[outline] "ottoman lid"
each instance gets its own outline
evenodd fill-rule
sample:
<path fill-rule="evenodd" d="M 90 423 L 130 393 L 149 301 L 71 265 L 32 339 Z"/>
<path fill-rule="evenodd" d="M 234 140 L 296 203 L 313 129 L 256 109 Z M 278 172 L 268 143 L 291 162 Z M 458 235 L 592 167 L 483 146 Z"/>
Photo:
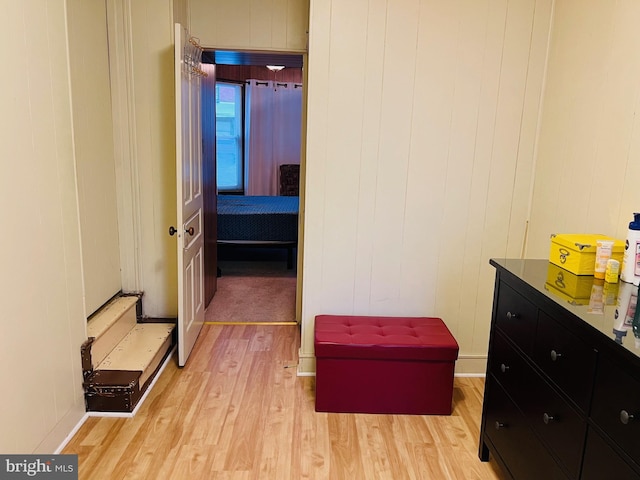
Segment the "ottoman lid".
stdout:
<path fill-rule="evenodd" d="M 459 346 L 441 318 L 423 317 L 340 316 L 336 315 L 319 315 L 315 317 L 314 344 L 316 357 L 337 358 L 385 359 L 412 360 L 454 361 L 457 359 Z"/>

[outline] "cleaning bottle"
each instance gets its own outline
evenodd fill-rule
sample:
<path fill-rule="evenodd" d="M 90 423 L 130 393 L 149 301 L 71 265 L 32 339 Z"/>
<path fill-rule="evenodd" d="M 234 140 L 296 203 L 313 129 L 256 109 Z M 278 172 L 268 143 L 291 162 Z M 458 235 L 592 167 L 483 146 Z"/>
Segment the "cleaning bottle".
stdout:
<path fill-rule="evenodd" d="M 617 304 L 614 315 L 614 323 L 613 332 L 617 343 L 622 343 L 622 339 L 626 336 L 628 330 L 632 330 L 637 343 L 640 332 L 637 321 L 634 325 L 635 315 L 638 297 L 637 298 L 638 288 L 628 283 L 620 283 L 617 299 Z"/>
<path fill-rule="evenodd" d="M 625 247 L 620 279 L 625 282 L 632 283 L 636 286 L 640 284 L 640 213 L 634 213 L 634 221 L 630 222 Z"/>
<path fill-rule="evenodd" d="M 635 345 L 636 349 L 640 349 L 640 308 L 636 308 L 634 312 L 632 323 L 632 330 L 634 334 L 635 340 Z M 637 296 L 640 291 L 640 286 L 636 295 L 636 303 L 638 298 Z"/>

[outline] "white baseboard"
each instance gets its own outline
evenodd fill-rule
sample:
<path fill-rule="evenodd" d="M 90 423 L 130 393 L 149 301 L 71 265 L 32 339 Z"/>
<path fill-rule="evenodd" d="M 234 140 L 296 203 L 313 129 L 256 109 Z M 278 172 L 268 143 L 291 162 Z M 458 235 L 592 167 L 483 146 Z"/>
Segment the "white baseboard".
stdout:
<path fill-rule="evenodd" d="M 484 377 L 486 373 L 487 355 L 482 355 L 460 354 L 455 366 L 455 375 L 462 377 Z"/>
<path fill-rule="evenodd" d="M 53 453 L 56 454 L 60 454 L 61 452 L 71 440 L 86 421 L 90 417 L 86 412 L 84 415 L 55 450 Z"/>
<path fill-rule="evenodd" d="M 297 376 L 301 377 L 310 376 L 315 376 L 316 364 L 315 355 L 312 353 L 304 353 L 299 350 L 298 355 L 299 359 L 298 361 Z"/>
<path fill-rule="evenodd" d="M 74 404 L 49 432 L 43 440 L 34 450 L 31 454 L 48 454 L 53 453 L 57 454 L 61 449 L 69 440 L 86 419 L 86 414 L 85 410 L 83 393 L 78 391 L 78 395 Z M 62 438 L 62 445 L 58 447 L 60 444 Z"/>

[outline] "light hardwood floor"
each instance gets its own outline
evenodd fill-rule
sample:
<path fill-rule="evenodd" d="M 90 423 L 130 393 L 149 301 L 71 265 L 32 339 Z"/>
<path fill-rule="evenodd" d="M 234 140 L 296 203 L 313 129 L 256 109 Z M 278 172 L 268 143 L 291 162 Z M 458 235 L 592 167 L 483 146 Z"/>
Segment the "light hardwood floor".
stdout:
<path fill-rule="evenodd" d="M 180 370 L 173 361 L 166 368 L 135 418 L 89 418 L 62 453 L 78 453 L 80 479 L 275 479 L 279 480 L 300 479 L 434 479 L 503 479 L 499 467 L 492 462 L 482 464 L 477 456 L 483 385 L 480 378 L 455 378 L 454 409 L 452 416 L 376 415 L 315 413 L 314 408 L 314 377 L 296 377 L 295 366 L 299 344 L 298 326 L 229 326 L 209 325 L 204 327 L 188 365 Z"/>

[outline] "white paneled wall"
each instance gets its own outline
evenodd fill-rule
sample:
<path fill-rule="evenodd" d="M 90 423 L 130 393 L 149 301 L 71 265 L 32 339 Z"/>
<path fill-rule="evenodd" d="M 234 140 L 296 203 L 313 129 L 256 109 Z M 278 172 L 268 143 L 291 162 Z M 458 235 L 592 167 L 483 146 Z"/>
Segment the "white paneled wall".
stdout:
<path fill-rule="evenodd" d="M 311 0 L 310 23 L 304 274 L 302 309 L 303 332 L 300 371 L 313 371 L 313 318 L 320 313 L 441 316 L 461 344 L 461 359 L 458 370 L 483 373 L 493 290 L 493 271 L 488 264 L 489 258 L 522 255 L 534 164 L 534 151 L 551 13 L 551 0 L 497 1 L 360 0 L 351 2 Z"/>
<path fill-rule="evenodd" d="M 637 114 L 640 104 L 640 2 L 635 0 L 597 1 L 562 0 L 556 2 L 538 152 L 527 256 L 544 258 L 548 256 L 550 233 L 603 233 L 624 239 L 633 213 L 640 211 L 640 123 Z"/>
<path fill-rule="evenodd" d="M 68 1 L 2 1 L 0 56 L 3 66 L 0 87 L 0 221 L 4 229 L 3 247 L 0 251 L 0 303 L 3 309 L 0 324 L 0 383 L 3 389 L 0 411 L 0 452 L 6 453 L 52 452 L 84 414 L 81 382 L 80 345 L 86 338 L 83 299 L 81 253 L 72 130 L 66 8 L 74 8 Z"/>
<path fill-rule="evenodd" d="M 81 226 L 86 310 L 88 315 L 93 313 L 121 289 L 120 257 L 118 235 L 116 188 L 109 66 L 109 55 L 107 41 L 106 11 L 104 3 L 79 0 L 68 0 L 68 14 L 70 69 L 73 103 L 74 138 Z"/>
<path fill-rule="evenodd" d="M 309 0 L 190 0 L 190 13 L 191 29 L 199 38 L 202 46 L 225 49 L 252 49 L 278 51 L 306 51 Z"/>
<path fill-rule="evenodd" d="M 187 4 L 181 1 L 151 0 L 138 1 L 125 4 L 118 0 L 115 10 L 124 12 L 123 16 L 124 30 L 130 34 L 129 55 L 130 69 L 120 73 L 127 81 L 128 89 L 123 93 L 128 109 L 121 109 L 121 116 L 116 120 L 130 132 L 132 145 L 126 153 L 125 164 L 129 164 L 127 175 L 136 175 L 127 180 L 136 191 L 138 205 L 129 205 L 133 210 L 122 214 L 132 220 L 137 232 L 137 237 L 129 237 L 122 248 L 137 253 L 138 259 L 130 264 L 139 271 L 135 288 L 145 292 L 144 314 L 153 317 L 169 317 L 177 315 L 177 272 L 176 239 L 168 235 L 168 227 L 176 223 L 175 130 L 175 107 L 173 77 L 173 30 L 174 20 L 187 24 Z"/>

